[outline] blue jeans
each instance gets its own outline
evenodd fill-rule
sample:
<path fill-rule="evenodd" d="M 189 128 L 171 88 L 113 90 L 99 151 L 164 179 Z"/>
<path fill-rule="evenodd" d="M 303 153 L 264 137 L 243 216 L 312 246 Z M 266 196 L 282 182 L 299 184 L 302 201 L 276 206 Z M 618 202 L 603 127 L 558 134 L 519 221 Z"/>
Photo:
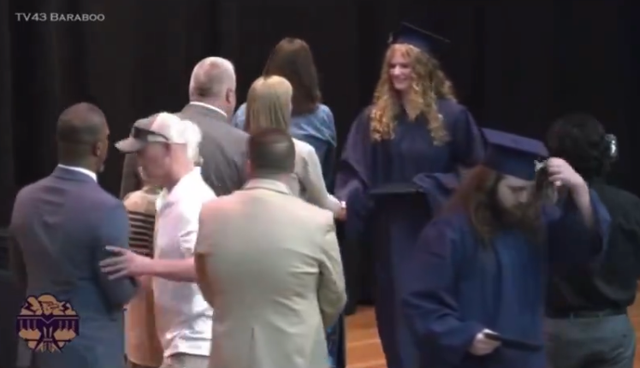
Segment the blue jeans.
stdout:
<path fill-rule="evenodd" d="M 340 316 L 337 322 L 327 330 L 326 336 L 330 366 L 332 368 L 346 368 L 345 349 L 346 342 L 345 339 L 344 316 Z"/>

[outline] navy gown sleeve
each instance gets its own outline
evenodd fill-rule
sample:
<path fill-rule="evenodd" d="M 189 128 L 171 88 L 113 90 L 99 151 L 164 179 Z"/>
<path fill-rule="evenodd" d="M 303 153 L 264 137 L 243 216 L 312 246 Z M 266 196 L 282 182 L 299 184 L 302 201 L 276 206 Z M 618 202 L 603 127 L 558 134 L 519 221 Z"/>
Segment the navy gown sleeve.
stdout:
<path fill-rule="evenodd" d="M 590 189 L 590 197 L 594 220 L 593 227 L 587 227 L 581 214 L 571 196 L 568 195 L 555 206 L 545 209 L 544 214 L 547 225 L 547 237 L 549 260 L 551 264 L 579 264 L 597 260 L 604 251 L 608 240 L 611 221 L 609 213 L 596 192 Z"/>
<path fill-rule="evenodd" d="M 447 366 L 458 366 L 467 353 L 476 335 L 485 328 L 477 322 L 462 320 L 455 295 L 455 287 L 456 277 L 464 265 L 460 264 L 464 257 L 464 228 L 454 225 L 460 219 L 440 218 L 432 221 L 423 231 L 419 237 L 413 254 L 403 272 L 402 306 L 404 314 L 416 337 L 420 347 L 425 353 L 440 364 L 446 363 Z"/>
<path fill-rule="evenodd" d="M 452 137 L 453 151 L 456 164 L 465 168 L 473 167 L 481 162 L 483 158 L 485 149 L 483 140 L 481 134 L 473 117 L 466 107 L 457 104 L 458 110 L 453 114 L 451 123 L 452 129 Z"/>
<path fill-rule="evenodd" d="M 336 176 L 335 196 L 346 203 L 347 215 L 345 230 L 348 237 L 357 236 L 361 233 L 370 206 L 367 195 L 371 176 L 371 145 L 369 116 L 370 108 L 363 110 L 353 123 L 347 137 L 341 157 L 338 163 L 338 170 Z"/>

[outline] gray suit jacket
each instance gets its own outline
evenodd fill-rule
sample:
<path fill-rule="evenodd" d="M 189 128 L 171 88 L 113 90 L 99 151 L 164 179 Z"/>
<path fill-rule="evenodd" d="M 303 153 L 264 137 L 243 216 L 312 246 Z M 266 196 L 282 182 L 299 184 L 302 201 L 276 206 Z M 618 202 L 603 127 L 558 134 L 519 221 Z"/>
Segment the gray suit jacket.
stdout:
<path fill-rule="evenodd" d="M 294 196 L 285 184 L 271 180 L 250 180 L 244 189 L 207 203 L 202 207 L 196 252 L 204 265 L 206 280 L 199 281 L 205 299 L 211 303 L 215 311 L 210 368 L 327 368 L 329 364 L 325 332 L 338 318 L 346 301 L 342 264 L 332 214 Z"/>
<path fill-rule="evenodd" d="M 58 166 L 51 175 L 22 189 L 17 195 L 10 225 L 12 267 L 16 278 L 25 291 L 25 296 L 37 296 L 43 293 L 53 294 L 58 300 L 67 300 L 78 314 L 80 334 L 62 349 L 62 353 L 33 353 L 21 341 L 18 353 L 18 367 L 57 368 L 115 368 L 124 367 L 124 351 L 123 308 L 136 292 L 136 281 L 128 278 L 110 281 L 99 269 L 99 261 L 109 256 L 104 247 L 108 245 L 128 247 L 129 223 L 123 203 L 106 192 L 87 174 Z"/>
<path fill-rule="evenodd" d="M 204 180 L 214 191 L 217 197 L 227 195 L 241 188 L 246 179 L 245 172 L 246 155 L 248 134 L 243 131 L 232 126 L 226 117 L 220 112 L 202 105 L 190 103 L 186 105 L 178 115 L 183 119 L 192 121 L 199 127 L 202 133 L 202 141 L 200 147 L 200 154 L 203 160 L 202 169 L 202 175 Z M 129 153 L 125 158 L 120 197 L 124 198 L 128 193 L 140 189 L 142 186 L 138 178 L 136 156 Z"/>

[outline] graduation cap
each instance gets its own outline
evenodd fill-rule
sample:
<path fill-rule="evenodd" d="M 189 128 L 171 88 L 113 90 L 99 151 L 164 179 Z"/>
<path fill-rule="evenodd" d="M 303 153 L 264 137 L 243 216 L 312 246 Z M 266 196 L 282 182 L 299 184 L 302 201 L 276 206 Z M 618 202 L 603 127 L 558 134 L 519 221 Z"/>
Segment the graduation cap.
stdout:
<path fill-rule="evenodd" d="M 373 202 L 373 225 L 379 241 L 387 241 L 389 236 L 387 227 L 391 223 L 391 219 L 397 220 L 400 213 L 404 220 L 406 229 L 415 229 L 416 232 L 420 230 L 431 216 L 432 213 L 430 204 L 424 191 L 419 185 L 413 182 L 407 183 L 389 184 L 374 188 L 368 193 Z"/>
<path fill-rule="evenodd" d="M 407 23 L 402 22 L 397 31 L 393 32 L 390 36 L 389 41 L 390 44 L 408 44 L 417 48 L 430 55 L 437 45 L 448 44 L 450 41 L 436 34 L 426 31 Z"/>
<path fill-rule="evenodd" d="M 523 351 L 535 352 L 543 349 L 543 345 L 541 344 L 529 341 L 512 338 L 501 335 L 491 332 L 484 332 L 483 335 L 490 340 L 501 342 L 502 346 L 506 348 Z"/>
<path fill-rule="evenodd" d="M 400 184 L 389 184 L 374 188 L 369 192 L 373 199 L 387 196 L 402 195 L 408 195 L 421 193 L 421 190 L 419 186 L 413 183 L 409 183 L 405 184 L 404 183 Z"/>
<path fill-rule="evenodd" d="M 484 163 L 484 165 L 503 174 L 513 176 L 525 180 L 531 181 L 535 180 L 536 172 L 542 168 L 547 157 L 548 153 L 546 146 L 540 141 L 504 132 L 490 129 L 482 129 L 483 134 L 488 145 Z"/>
<path fill-rule="evenodd" d="M 404 212 L 402 213 L 414 212 L 429 213 L 429 206 L 425 194 L 420 186 L 412 182 L 407 183 L 393 184 L 384 185 L 371 189 L 368 196 L 373 200 L 374 210 L 374 217 L 380 219 L 389 216 L 393 216 L 392 213 L 397 212 Z"/>

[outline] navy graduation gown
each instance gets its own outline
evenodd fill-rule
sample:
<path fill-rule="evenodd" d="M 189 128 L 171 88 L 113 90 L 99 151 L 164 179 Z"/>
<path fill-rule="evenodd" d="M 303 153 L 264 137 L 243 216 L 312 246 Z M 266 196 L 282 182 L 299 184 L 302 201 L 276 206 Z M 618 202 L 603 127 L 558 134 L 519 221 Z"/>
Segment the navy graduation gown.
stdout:
<path fill-rule="evenodd" d="M 591 191 L 591 201 L 595 219 L 595 230 L 587 229 L 579 212 L 571 200 L 566 200 L 562 207 L 552 207 L 544 211 L 543 218 L 546 228 L 546 242 L 540 245 L 532 244 L 520 231 L 504 230 L 497 234 L 490 248 L 483 247 L 477 238 L 466 214 L 452 213 L 436 218 L 421 233 L 412 258 L 404 272 L 403 309 L 420 345 L 423 368 L 546 368 L 546 359 L 543 349 L 543 326 L 544 306 L 549 266 L 594 260 L 604 250 L 611 218 L 595 192 Z M 501 346 L 492 353 L 481 357 L 471 355 L 468 351 L 476 335 L 485 328 L 509 338 L 539 344 L 538 351 L 523 351 Z"/>
<path fill-rule="evenodd" d="M 434 215 L 440 213 L 443 209 L 451 196 L 459 186 L 460 180 L 458 173 L 439 173 L 435 174 L 418 174 L 413 180 L 414 184 L 418 186 L 425 195 L 430 209 Z"/>
<path fill-rule="evenodd" d="M 347 203 L 348 213 L 347 225 L 359 236 L 363 230 L 364 222 L 371 209 L 367 196 L 369 190 L 389 184 L 409 184 L 416 175 L 424 173 L 454 173 L 458 167 L 473 167 L 481 161 L 484 151 L 484 144 L 474 119 L 465 107 L 451 100 L 441 99 L 436 102 L 451 140 L 442 146 L 435 146 L 426 122 L 426 117 L 420 116 L 413 122 L 408 121 L 404 113 L 399 116 L 393 139 L 372 143 L 370 128 L 370 119 L 371 107 L 364 109 L 351 126 L 338 166 L 336 181 L 336 195 L 344 201 L 351 202 L 352 206 Z"/>
<path fill-rule="evenodd" d="M 450 141 L 440 146 L 434 145 L 425 116 L 420 116 L 413 122 L 409 121 L 404 113 L 399 116 L 392 139 L 375 142 L 371 141 L 370 122 L 371 108 L 364 109 L 352 125 L 338 168 L 335 195 L 347 203 L 348 214 L 344 229 L 347 242 L 360 244 L 372 241 L 365 236 L 373 232 L 366 226 L 376 208 L 370 192 L 388 185 L 409 185 L 415 176 L 422 173 L 455 173 L 458 167 L 471 167 L 481 161 L 484 148 L 480 134 L 473 118 L 465 107 L 451 100 L 443 99 L 436 103 L 450 137 Z M 388 241 L 384 244 L 377 244 L 373 241 L 367 244 L 379 254 L 384 254 L 384 259 L 374 256 L 376 282 L 374 291 L 376 304 L 378 329 L 389 368 L 414 368 L 417 363 L 417 351 L 399 309 L 398 274 L 408 253 L 412 249 L 418 234 L 423 225 L 415 226 L 416 218 L 411 217 L 412 212 L 400 205 L 377 209 L 386 212 Z"/>

